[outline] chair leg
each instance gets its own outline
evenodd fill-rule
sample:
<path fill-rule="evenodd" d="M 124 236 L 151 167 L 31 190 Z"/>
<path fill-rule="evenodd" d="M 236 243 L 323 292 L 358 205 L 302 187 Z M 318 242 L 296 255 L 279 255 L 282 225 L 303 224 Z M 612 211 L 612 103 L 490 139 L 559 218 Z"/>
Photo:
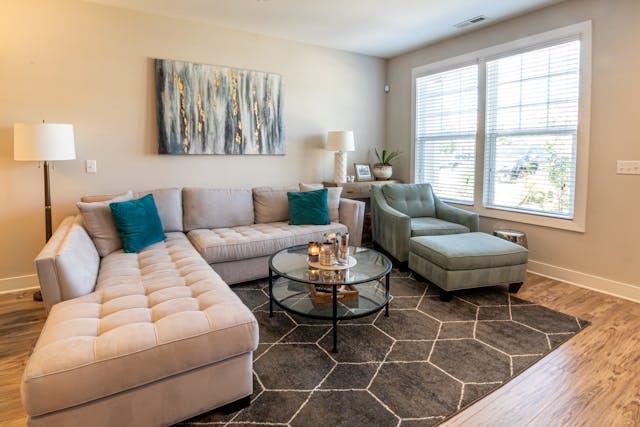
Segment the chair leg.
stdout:
<path fill-rule="evenodd" d="M 439 297 L 440 301 L 447 302 L 448 302 L 452 299 L 453 295 L 453 293 L 449 291 L 443 291 L 440 295 Z"/>
<path fill-rule="evenodd" d="M 520 289 L 523 283 L 521 282 L 517 283 L 513 283 L 509 284 L 509 288 L 508 291 L 511 293 L 517 293 Z"/>

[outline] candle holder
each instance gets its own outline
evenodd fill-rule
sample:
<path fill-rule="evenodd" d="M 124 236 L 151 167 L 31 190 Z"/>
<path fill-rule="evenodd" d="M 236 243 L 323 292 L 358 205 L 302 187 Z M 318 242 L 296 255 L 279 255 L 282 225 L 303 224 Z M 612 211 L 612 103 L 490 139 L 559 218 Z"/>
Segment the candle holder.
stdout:
<path fill-rule="evenodd" d="M 319 281 L 320 279 L 320 270 L 316 269 L 312 269 L 310 268 L 308 272 L 309 276 L 309 280 L 314 281 Z"/>
<path fill-rule="evenodd" d="M 320 249 L 318 243 L 316 242 L 309 242 L 308 247 L 308 258 L 310 262 L 318 262 L 319 260 Z"/>
<path fill-rule="evenodd" d="M 320 264 L 324 266 L 329 266 L 335 264 L 335 257 L 333 249 L 333 243 L 326 241 L 328 242 L 323 242 L 322 247 L 320 250 Z"/>

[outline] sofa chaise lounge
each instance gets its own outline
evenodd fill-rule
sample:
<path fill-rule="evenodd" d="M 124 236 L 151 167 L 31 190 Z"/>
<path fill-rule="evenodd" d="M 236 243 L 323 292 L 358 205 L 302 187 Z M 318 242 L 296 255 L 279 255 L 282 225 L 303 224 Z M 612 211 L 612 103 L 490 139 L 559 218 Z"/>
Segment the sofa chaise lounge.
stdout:
<path fill-rule="evenodd" d="M 262 188 L 250 190 L 186 188 L 152 190 L 167 240 L 152 245 L 137 253 L 124 253 L 121 249 L 101 257 L 80 216 L 65 218 L 37 258 L 36 265 L 48 318 L 23 375 L 22 397 L 30 426 L 118 426 L 125 425 L 148 426 L 169 425 L 223 405 L 246 400 L 252 392 L 252 354 L 258 343 L 257 319 L 227 285 L 268 276 L 267 258 L 274 252 L 285 247 L 321 239 L 325 232 L 349 230 L 355 245 L 360 244 L 364 203 L 334 197 L 333 210 L 330 205 L 331 225 L 288 226 L 287 191 L 297 191 L 298 187 Z M 110 199 L 110 196 L 84 198 L 89 202 Z"/>

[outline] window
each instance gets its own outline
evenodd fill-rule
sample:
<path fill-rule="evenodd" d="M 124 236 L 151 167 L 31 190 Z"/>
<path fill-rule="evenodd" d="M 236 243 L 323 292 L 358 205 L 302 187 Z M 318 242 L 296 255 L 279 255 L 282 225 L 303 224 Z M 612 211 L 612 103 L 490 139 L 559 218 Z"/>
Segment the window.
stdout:
<path fill-rule="evenodd" d="M 474 191 L 475 155 L 477 120 L 478 65 L 472 65 L 421 77 L 416 80 L 416 182 L 430 182 L 439 197 L 452 201 L 472 204 Z"/>
<path fill-rule="evenodd" d="M 447 201 L 464 205 L 485 216 L 580 231 L 584 231 L 588 156 L 588 134 L 590 71 L 590 21 L 414 69 L 413 154 L 413 175 L 415 182 L 430 182 L 438 196 Z"/>
<path fill-rule="evenodd" d="M 486 207 L 511 209 L 569 218 L 573 216 L 579 93 L 580 41 L 576 40 L 486 62 L 487 81 L 486 90 L 485 184 L 484 203 Z"/>

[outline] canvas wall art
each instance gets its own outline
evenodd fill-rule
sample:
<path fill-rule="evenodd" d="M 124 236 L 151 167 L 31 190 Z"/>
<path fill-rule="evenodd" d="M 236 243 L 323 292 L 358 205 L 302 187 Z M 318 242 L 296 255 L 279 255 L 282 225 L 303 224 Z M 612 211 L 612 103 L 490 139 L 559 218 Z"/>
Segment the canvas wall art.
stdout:
<path fill-rule="evenodd" d="M 284 106 L 283 78 L 279 75 L 270 73 L 161 59 L 155 59 L 158 132 L 158 149 L 160 154 L 176 154 L 285 155 Z"/>

